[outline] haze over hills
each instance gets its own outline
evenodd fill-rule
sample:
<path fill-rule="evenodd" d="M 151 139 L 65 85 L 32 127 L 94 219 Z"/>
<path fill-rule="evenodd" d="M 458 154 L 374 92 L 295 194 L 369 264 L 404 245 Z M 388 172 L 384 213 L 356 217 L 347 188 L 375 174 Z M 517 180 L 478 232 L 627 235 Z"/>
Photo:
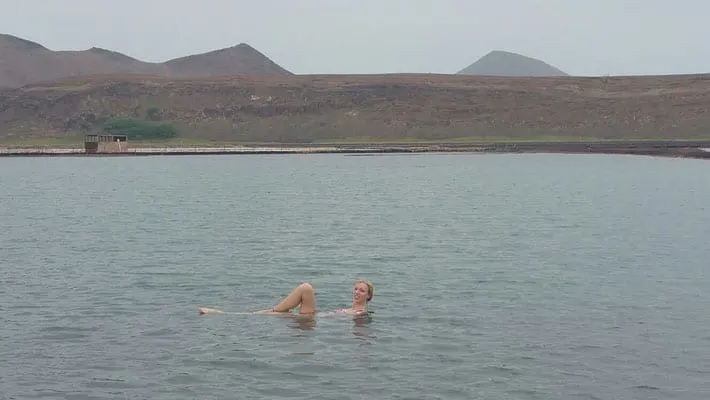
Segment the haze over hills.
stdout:
<path fill-rule="evenodd" d="M 253 75 L 292 75 L 289 71 L 283 68 L 255 49 L 244 43 L 232 47 L 170 60 L 162 63 L 145 62 L 114 51 L 94 47 L 84 51 L 53 51 L 37 43 L 10 35 L 0 33 L 0 87 L 18 88 L 27 84 L 74 76 L 113 74 L 144 74 L 177 78 L 248 74 Z"/>
<path fill-rule="evenodd" d="M 456 74 L 471 75 L 503 76 L 518 77 L 553 77 L 568 76 L 568 74 L 540 60 L 511 52 L 495 50 L 489 53 L 472 64 Z"/>

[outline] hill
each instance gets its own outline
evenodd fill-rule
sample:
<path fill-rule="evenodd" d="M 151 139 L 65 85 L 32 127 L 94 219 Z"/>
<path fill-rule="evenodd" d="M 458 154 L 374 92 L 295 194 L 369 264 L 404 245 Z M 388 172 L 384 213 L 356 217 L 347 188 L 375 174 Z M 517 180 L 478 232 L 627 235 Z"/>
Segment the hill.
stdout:
<path fill-rule="evenodd" d="M 469 66 L 458 72 L 458 74 L 473 75 L 500 76 L 522 77 L 526 76 L 535 77 L 545 77 L 568 76 L 566 73 L 540 60 L 514 53 L 503 51 L 492 51 Z"/>
<path fill-rule="evenodd" d="M 0 87 L 16 88 L 27 84 L 48 81 L 66 77 L 105 74 L 145 74 L 169 77 L 203 77 L 244 74 L 267 75 L 287 75 L 292 74 L 278 65 L 258 51 L 244 43 L 232 47 L 170 60 L 162 63 L 151 63 L 138 60 L 117 52 L 96 47 L 81 51 L 53 51 L 37 43 L 6 34 L 0 34 Z"/>
<path fill-rule="evenodd" d="M 175 59 L 163 63 L 170 72 L 170 76 L 179 77 L 197 77 L 224 76 L 240 74 L 257 75 L 290 75 L 291 73 L 269 59 L 263 54 L 245 43 L 233 47 Z"/>
<path fill-rule="evenodd" d="M 710 75 L 614 77 L 608 78 L 587 77 L 527 78 L 487 77 L 460 75 L 398 74 L 394 75 L 314 75 L 241 76 L 218 78 L 182 79 L 153 76 L 101 76 L 68 78 L 45 84 L 35 84 L 12 90 L 0 91 L 0 138 L 61 137 L 99 131 L 109 118 L 149 119 L 172 124 L 182 137 L 235 142 L 282 142 L 299 143 L 339 140 L 381 141 L 420 140 L 454 140 L 458 138 L 517 139 L 582 138 L 630 139 L 635 138 L 673 139 L 680 138 L 708 138 L 710 122 Z"/>

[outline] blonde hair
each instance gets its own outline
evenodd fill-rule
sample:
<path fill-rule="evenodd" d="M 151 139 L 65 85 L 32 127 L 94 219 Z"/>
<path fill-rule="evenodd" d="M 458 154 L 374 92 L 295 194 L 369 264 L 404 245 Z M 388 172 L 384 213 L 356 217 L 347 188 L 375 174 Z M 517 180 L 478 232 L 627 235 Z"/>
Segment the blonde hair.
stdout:
<path fill-rule="evenodd" d="M 372 298 L 374 294 L 374 287 L 370 281 L 360 279 L 362 280 L 356 280 L 355 282 L 356 286 L 358 283 L 364 283 L 368 288 L 368 297 L 367 301 L 369 302 Z"/>

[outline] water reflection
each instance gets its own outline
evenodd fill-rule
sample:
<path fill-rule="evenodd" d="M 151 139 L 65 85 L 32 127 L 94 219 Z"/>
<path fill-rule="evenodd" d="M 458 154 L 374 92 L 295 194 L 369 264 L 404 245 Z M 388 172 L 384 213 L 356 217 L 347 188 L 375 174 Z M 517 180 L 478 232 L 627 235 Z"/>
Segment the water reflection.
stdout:
<path fill-rule="evenodd" d="M 287 325 L 289 328 L 301 331 L 310 331 L 314 330 L 317 324 L 317 318 L 313 316 L 308 316 L 296 314 L 291 314 Z M 371 331 L 368 327 L 372 322 L 372 316 L 368 314 L 369 315 L 356 316 L 352 318 L 353 324 L 353 328 L 352 332 L 354 336 L 361 338 L 368 338 L 372 337 Z"/>
<path fill-rule="evenodd" d="M 288 325 L 289 328 L 296 329 L 304 331 L 310 331 L 314 329 L 316 325 L 316 318 L 312 316 L 301 315 L 295 314 L 291 321 Z"/>
<path fill-rule="evenodd" d="M 362 340 L 366 340 L 373 337 L 371 329 L 367 326 L 372 323 L 372 317 L 369 313 L 368 315 L 356 316 L 353 319 L 353 328 L 352 333 L 357 339 Z"/>

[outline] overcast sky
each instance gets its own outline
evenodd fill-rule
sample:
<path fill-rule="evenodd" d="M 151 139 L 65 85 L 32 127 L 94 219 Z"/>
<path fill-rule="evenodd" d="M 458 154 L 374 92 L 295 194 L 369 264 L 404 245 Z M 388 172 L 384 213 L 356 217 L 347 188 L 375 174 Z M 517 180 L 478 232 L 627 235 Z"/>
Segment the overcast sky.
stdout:
<path fill-rule="evenodd" d="M 53 50 L 80 50 L 96 46 L 111 49 L 145 61 L 158 61 L 248 43 L 285 68 L 295 73 L 379 73 L 412 72 L 454 73 L 492 50 L 506 50 L 537 58 L 574 75 L 664 74 L 710 72 L 710 0 L 307 0 L 0 0 L 0 32 L 36 41 Z"/>

